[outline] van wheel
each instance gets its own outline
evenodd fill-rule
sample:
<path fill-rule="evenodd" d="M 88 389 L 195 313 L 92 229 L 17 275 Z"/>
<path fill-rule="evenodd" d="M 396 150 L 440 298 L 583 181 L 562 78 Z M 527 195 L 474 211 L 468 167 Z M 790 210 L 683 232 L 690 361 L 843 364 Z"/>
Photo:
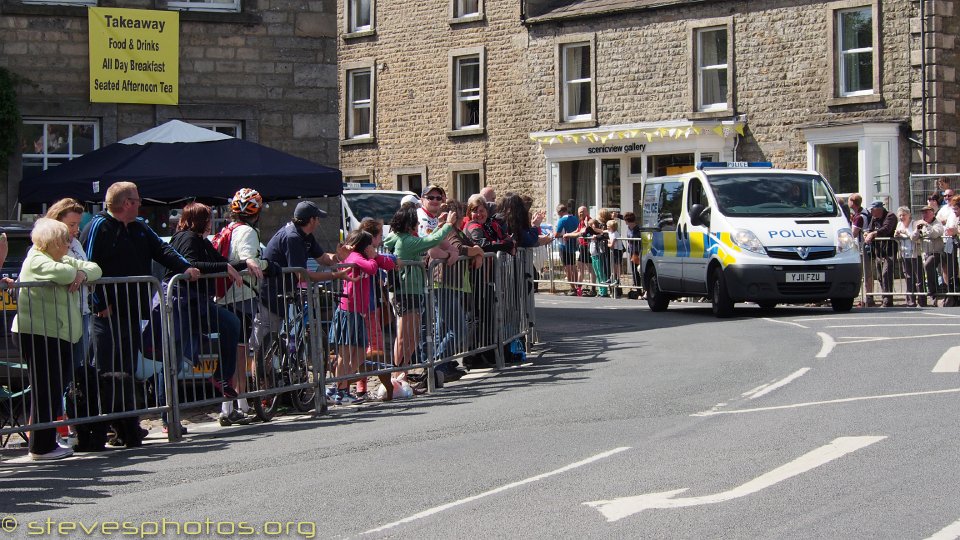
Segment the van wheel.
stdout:
<path fill-rule="evenodd" d="M 659 284 L 657 275 L 655 269 L 652 268 L 646 272 L 645 281 L 645 288 L 648 305 L 651 311 L 656 312 L 661 312 L 666 310 L 669 303 L 669 297 L 664 294 L 659 288 Z"/>
<path fill-rule="evenodd" d="M 713 314 L 718 318 L 727 318 L 733 315 L 734 303 L 730 297 L 725 282 L 722 270 L 718 267 L 714 271 L 712 275 L 712 286 L 711 290 L 712 308 Z"/>
<path fill-rule="evenodd" d="M 834 312 L 847 312 L 851 311 L 854 303 L 854 298 L 833 298 L 830 300 L 832 308 Z"/>

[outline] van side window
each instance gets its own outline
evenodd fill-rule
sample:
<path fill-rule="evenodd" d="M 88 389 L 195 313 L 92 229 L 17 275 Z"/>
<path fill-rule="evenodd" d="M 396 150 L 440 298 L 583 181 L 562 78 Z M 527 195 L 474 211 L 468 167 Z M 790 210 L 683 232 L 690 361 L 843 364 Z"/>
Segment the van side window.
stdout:
<path fill-rule="evenodd" d="M 641 224 L 644 229 L 656 231 L 675 231 L 682 208 L 683 183 L 679 182 L 654 182 L 645 185 L 642 203 L 642 219 Z"/>
<path fill-rule="evenodd" d="M 693 205 L 700 204 L 704 206 L 708 206 L 708 201 L 705 188 L 703 186 L 699 178 L 693 178 L 689 181 L 688 188 L 688 197 L 687 210 L 690 211 Z"/>

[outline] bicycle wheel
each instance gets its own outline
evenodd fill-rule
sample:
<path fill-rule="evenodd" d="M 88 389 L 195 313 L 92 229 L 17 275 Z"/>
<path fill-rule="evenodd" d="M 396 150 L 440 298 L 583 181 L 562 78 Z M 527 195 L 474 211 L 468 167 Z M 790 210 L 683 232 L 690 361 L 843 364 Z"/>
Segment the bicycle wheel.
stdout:
<path fill-rule="evenodd" d="M 275 389 L 282 382 L 278 380 L 278 367 L 282 364 L 280 340 L 273 338 L 263 349 L 258 357 L 254 374 L 254 387 L 255 391 Z M 280 393 L 273 393 L 253 398 L 253 405 L 256 415 L 264 422 L 271 421 L 279 408 L 280 402 Z"/>
<path fill-rule="evenodd" d="M 305 383 L 311 383 L 309 387 L 292 391 L 289 395 L 292 406 L 299 412 L 307 412 L 314 409 L 316 389 L 316 379 L 311 364 L 305 335 L 301 334 L 298 339 L 295 352 L 287 357 L 289 384 L 294 385 Z"/>

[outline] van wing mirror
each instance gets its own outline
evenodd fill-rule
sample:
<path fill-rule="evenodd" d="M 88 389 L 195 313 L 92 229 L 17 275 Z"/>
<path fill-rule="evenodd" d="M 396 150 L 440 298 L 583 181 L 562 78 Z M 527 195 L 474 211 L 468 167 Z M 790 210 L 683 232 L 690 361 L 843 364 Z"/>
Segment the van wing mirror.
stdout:
<path fill-rule="evenodd" d="M 690 207 L 689 215 L 690 223 L 695 226 L 709 226 L 709 207 L 702 204 L 695 204 Z"/>

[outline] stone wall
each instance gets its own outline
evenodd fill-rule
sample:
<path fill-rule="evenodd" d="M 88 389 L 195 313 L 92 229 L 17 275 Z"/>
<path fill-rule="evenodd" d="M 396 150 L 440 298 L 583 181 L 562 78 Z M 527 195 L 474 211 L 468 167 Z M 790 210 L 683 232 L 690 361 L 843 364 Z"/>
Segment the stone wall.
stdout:
<path fill-rule="evenodd" d="M 919 105 L 919 1 L 913 0 L 879 1 L 881 99 L 874 102 L 834 104 L 829 72 L 829 2 L 798 0 L 717 1 L 522 25 L 518 0 L 485 0 L 483 21 L 462 25 L 450 24 L 447 1 L 377 0 L 376 36 L 339 39 L 340 64 L 371 59 L 376 61 L 376 141 L 368 145 L 340 145 L 342 170 L 371 170 L 382 187 L 395 187 L 393 171 L 402 167 L 427 167 L 429 181 L 449 187 L 449 163 L 484 162 L 487 185 L 541 195 L 545 192 L 544 159 L 528 134 L 557 128 L 555 59 L 557 40 L 573 34 L 594 34 L 597 63 L 597 122 L 600 126 L 691 118 L 689 27 L 707 19 L 732 19 L 734 47 L 734 114 L 746 115 L 747 130 L 738 147 L 738 159 L 769 160 L 785 168 L 806 168 L 807 152 L 802 127 L 865 122 L 901 123 L 903 127 L 899 177 L 904 198 L 911 159 L 907 136 L 917 138 Z M 953 1 L 936 1 L 931 43 L 938 45 L 928 60 L 947 64 L 934 68 L 928 120 L 931 172 L 956 171 L 956 81 L 954 37 L 959 29 Z M 483 45 L 486 53 L 486 126 L 482 136 L 449 137 L 450 100 L 449 50 Z M 341 124 L 344 105 L 341 95 Z"/>
<path fill-rule="evenodd" d="M 27 5 L 14 0 L 1 0 L 0 11 L 0 64 L 29 81 L 17 90 L 22 116 L 34 118 L 91 118 L 100 121 L 101 145 L 109 144 L 172 119 L 241 121 L 244 138 L 329 166 L 337 166 L 336 0 L 246 0 L 240 13 L 180 12 L 180 82 L 178 106 L 89 103 L 88 45 L 86 7 Z M 7 200 L 1 202 L 0 214 L 12 211 L 20 175 L 19 159 L 11 165 Z M 162 9 L 163 1 L 122 0 L 109 7 Z"/>

